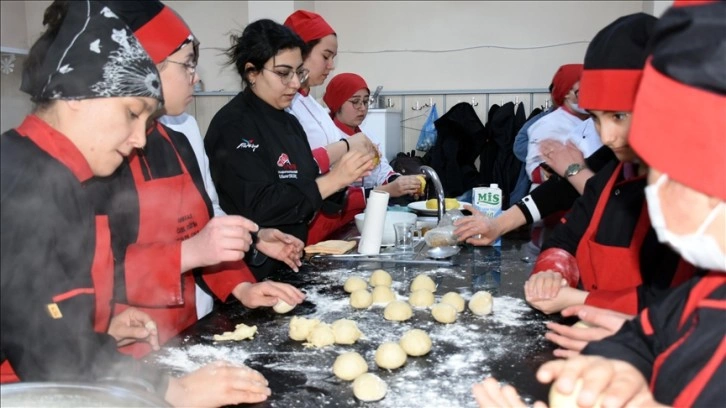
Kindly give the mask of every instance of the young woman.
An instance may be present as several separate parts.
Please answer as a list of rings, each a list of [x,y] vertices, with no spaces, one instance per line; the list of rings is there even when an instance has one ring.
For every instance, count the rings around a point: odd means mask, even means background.
[[[58,381],[91,382],[106,378],[149,386],[174,405],[216,406],[264,400],[270,392],[262,375],[247,368],[215,363],[186,376],[173,379],[118,352],[117,341],[127,337],[143,337],[154,332],[149,317],[130,308],[109,322],[110,308],[97,297],[96,282],[114,275],[107,216],[97,216],[85,185],[92,176],[109,176],[134,149],[145,147],[146,123],[162,101],[159,75],[153,62],[120,18],[99,1],[53,2],[45,12],[44,21],[47,29],[32,47],[23,70],[22,90],[30,94],[37,107],[18,128],[7,132],[0,137],[1,166],[0,217],[2,225],[0,291],[0,336],[3,382],[13,379],[12,369],[22,381]],[[147,327],[130,334],[128,325],[140,324]]]
[[[327,86],[323,100],[330,110],[330,116],[338,129],[340,138],[349,137],[361,132],[359,125],[364,121],[368,111],[368,104],[370,97],[370,91],[364,79],[357,74],[349,73],[341,73],[331,79]],[[390,193],[391,199],[409,195],[417,199],[421,186],[419,178],[415,176],[403,176],[394,172],[385,157],[380,157],[380,162],[374,169],[370,177],[365,177],[359,187],[365,189],[365,197],[373,188]],[[343,222],[352,221],[352,217]]]
[[[205,140],[205,148],[210,160],[210,166],[222,209],[229,214],[239,214],[255,220],[260,225],[277,228],[304,241],[308,234],[308,224],[323,205],[322,201],[371,171],[373,155],[352,149],[346,153],[331,171],[323,175],[313,156],[304,131],[295,117],[286,112],[308,72],[303,66],[302,50],[305,46],[301,39],[288,28],[270,20],[259,20],[248,25],[240,36],[232,36],[233,44],[227,51],[230,64],[235,65],[246,87],[216,114],[210,124]],[[258,278],[265,277],[276,270],[275,264],[252,268]]]
[[[128,162],[110,179],[98,180],[94,186],[100,213],[109,214],[116,265],[115,282],[106,282],[97,290],[107,295],[109,286],[115,287],[112,295],[116,312],[133,305],[151,315],[157,324],[161,345],[198,320],[197,301],[206,304],[205,313],[211,308],[210,295],[223,302],[230,297],[239,299],[246,307],[273,306],[280,298],[290,304],[299,304],[305,296],[293,286],[270,281],[257,283],[242,259],[252,242],[250,234],[259,228],[251,221],[239,216],[213,216],[213,211],[194,152],[187,138],[155,121],[148,134],[146,147],[129,156]],[[164,113],[175,115],[181,114],[192,99],[193,85],[199,79],[195,71],[198,55],[198,43],[184,21],[172,10],[159,2],[150,3],[130,1],[114,3],[112,7],[130,26],[157,65],[165,98]],[[260,230],[257,248],[264,251],[285,246],[270,231]],[[140,358],[151,349],[141,342],[127,347],[122,350]],[[197,292],[206,294],[198,299]]]
[[[304,10],[297,10],[286,19],[284,24],[295,32],[306,43],[303,66],[308,72],[308,78],[302,82],[291,104],[287,110],[298,119],[304,130],[316,160],[320,166],[321,172],[325,173],[336,165],[345,152],[352,150],[366,152],[371,151],[380,156],[376,146],[362,133],[358,132],[347,137],[341,136],[329,113],[310,93],[312,88],[323,84],[335,67],[334,60],[337,54],[338,42],[335,30],[318,14]],[[326,204],[313,220],[310,225],[307,243],[313,244],[323,240],[336,230],[351,221],[356,214],[364,211],[366,198],[363,190],[358,187],[350,187],[328,198]]]
[[[640,13],[623,17],[599,32],[588,47],[581,83],[580,104],[591,112],[601,139],[616,155],[618,162],[607,166],[588,181],[583,195],[545,243],[533,269],[532,275],[525,285],[525,298],[534,307],[546,313],[558,312],[568,306],[584,303],[633,315],[657,298],[665,291],[690,277],[695,269],[680,261],[680,257],[666,246],[658,243],[646,213],[643,191],[645,168],[629,146],[628,139],[633,102],[647,54],[647,44],[656,21],[654,17]]]
[[[591,344],[583,351],[586,355],[545,363],[536,375],[541,382],[554,382],[553,387],[562,394],[571,395],[577,382],[582,381],[580,393],[574,396],[579,406],[592,406],[599,400],[603,406],[723,406],[723,380],[726,368],[725,360],[726,278],[726,151],[722,148],[726,143],[726,118],[719,113],[726,110],[726,81],[722,75],[708,75],[723,67],[723,52],[718,50],[726,39],[726,3],[717,3],[669,9],[663,16],[654,35],[652,57],[644,71],[633,113],[630,142],[635,152],[651,166],[646,193],[648,211],[659,240],[672,246],[686,259],[709,272],[679,287],[657,304],[646,309],[613,336]],[[474,386],[474,395],[481,406],[525,406],[511,386],[500,387],[496,379],[490,378]],[[652,134],[660,135],[662,143],[652,143]],[[696,102],[673,105],[672,99]]]

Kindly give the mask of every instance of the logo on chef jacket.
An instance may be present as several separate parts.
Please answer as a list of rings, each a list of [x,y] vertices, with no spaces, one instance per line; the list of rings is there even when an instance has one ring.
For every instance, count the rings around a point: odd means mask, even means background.
[[[282,153],[277,160],[277,164],[279,168],[278,173],[280,179],[293,178],[297,178],[297,173],[298,173],[296,165],[290,161],[289,157],[286,153]]]
[[[253,139],[248,140],[246,139],[242,139],[242,141],[237,147],[237,149],[251,149],[254,153],[258,147],[259,149],[260,144],[255,144]]]

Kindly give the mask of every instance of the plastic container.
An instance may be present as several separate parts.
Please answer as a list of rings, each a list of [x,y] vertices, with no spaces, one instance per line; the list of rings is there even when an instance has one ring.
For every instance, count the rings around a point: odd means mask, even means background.
[[[502,191],[497,184],[492,183],[489,187],[476,187],[472,189],[472,203],[474,207],[487,216],[491,218],[498,217],[502,211]],[[501,237],[498,237],[492,244],[492,246],[501,246]]]

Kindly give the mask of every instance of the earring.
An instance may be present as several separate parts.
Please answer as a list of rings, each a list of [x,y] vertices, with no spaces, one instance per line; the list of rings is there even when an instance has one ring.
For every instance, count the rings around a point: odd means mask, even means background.
[[[255,82],[251,82],[250,85],[250,87],[254,88],[256,83]]]

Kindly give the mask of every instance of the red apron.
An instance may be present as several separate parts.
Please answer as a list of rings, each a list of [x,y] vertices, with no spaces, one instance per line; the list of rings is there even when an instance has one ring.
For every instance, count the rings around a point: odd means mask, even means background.
[[[319,211],[308,226],[308,235],[306,245],[312,245],[324,240],[334,232],[352,221],[356,215],[365,211],[365,201],[362,188],[358,187],[349,187],[349,194],[341,214],[333,215],[324,214]]]
[[[198,233],[210,220],[208,209],[203,198],[198,190],[178,153],[175,148],[176,155],[183,172],[177,176],[159,179],[145,180],[141,166],[147,166],[146,162],[136,154],[130,161],[130,166],[135,182],[139,199],[139,232],[136,244],[147,244],[157,242],[182,241]],[[188,271],[180,275],[182,291],[180,303],[156,307],[146,307],[134,306],[150,315],[157,324],[160,345],[197,321],[195,298],[195,282],[192,272]],[[152,351],[147,342],[137,342],[118,350],[138,358]],[[157,125],[156,130],[173,146],[168,135],[161,125]],[[130,306],[117,304],[115,312],[119,313]],[[149,287],[149,299],[154,300],[154,288]],[[179,270],[168,270],[168,274],[180,274]]]
[[[600,290],[619,290],[640,285],[642,281],[639,259],[641,247],[650,226],[650,222],[647,211],[647,203],[643,202],[640,215],[629,247],[616,247],[599,244],[595,240],[598,227],[602,220],[603,213],[616,181],[622,170],[623,163],[619,163],[601,194],[589,225],[577,248],[576,257],[580,273],[580,277],[584,290],[590,292]],[[631,314],[637,313],[636,309]]]

